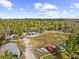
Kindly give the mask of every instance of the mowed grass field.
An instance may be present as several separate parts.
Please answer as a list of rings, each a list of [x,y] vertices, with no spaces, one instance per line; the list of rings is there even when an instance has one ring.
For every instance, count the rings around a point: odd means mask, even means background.
[[[31,41],[32,45],[33,45],[34,49],[46,46],[46,45],[51,44],[49,45],[54,45],[62,43],[62,41],[64,41],[68,39],[68,37],[67,33],[59,32],[48,32],[46,33],[41,33],[39,36],[31,38],[30,37]]]

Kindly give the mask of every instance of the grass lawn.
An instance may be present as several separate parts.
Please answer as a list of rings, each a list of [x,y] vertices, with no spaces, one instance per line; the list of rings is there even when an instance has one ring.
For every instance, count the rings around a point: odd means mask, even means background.
[[[62,32],[63,33],[59,32],[48,32],[46,33],[41,33],[40,36],[34,37],[35,38],[30,38],[34,48],[35,49],[39,47],[42,47],[49,44],[53,45],[58,44],[60,44],[64,39],[64,41],[67,40],[67,34]]]

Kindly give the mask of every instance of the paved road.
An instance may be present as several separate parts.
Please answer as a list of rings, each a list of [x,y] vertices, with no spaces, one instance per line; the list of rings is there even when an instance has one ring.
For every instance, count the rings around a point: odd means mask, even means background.
[[[24,52],[25,56],[25,59],[37,59],[31,50],[31,44],[28,43],[30,43],[30,39],[29,39],[25,37],[24,39],[23,37],[23,40],[25,44],[26,48],[25,49],[25,54]]]

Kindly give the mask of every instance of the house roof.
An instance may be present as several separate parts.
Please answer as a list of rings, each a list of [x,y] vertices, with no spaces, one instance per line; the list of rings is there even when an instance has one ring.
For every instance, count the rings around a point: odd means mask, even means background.
[[[19,55],[18,56],[19,58],[20,54],[20,51],[16,43],[8,43],[4,45],[3,48],[3,49],[7,50],[13,54]]]

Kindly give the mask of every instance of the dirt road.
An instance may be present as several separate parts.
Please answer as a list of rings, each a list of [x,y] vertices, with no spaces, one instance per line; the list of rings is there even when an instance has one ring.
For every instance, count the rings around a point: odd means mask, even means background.
[[[24,52],[25,56],[25,59],[37,59],[31,50],[31,44],[28,43],[30,43],[30,39],[29,39],[25,37],[24,39],[23,37],[23,40],[25,44],[26,48],[25,49],[25,54]]]

